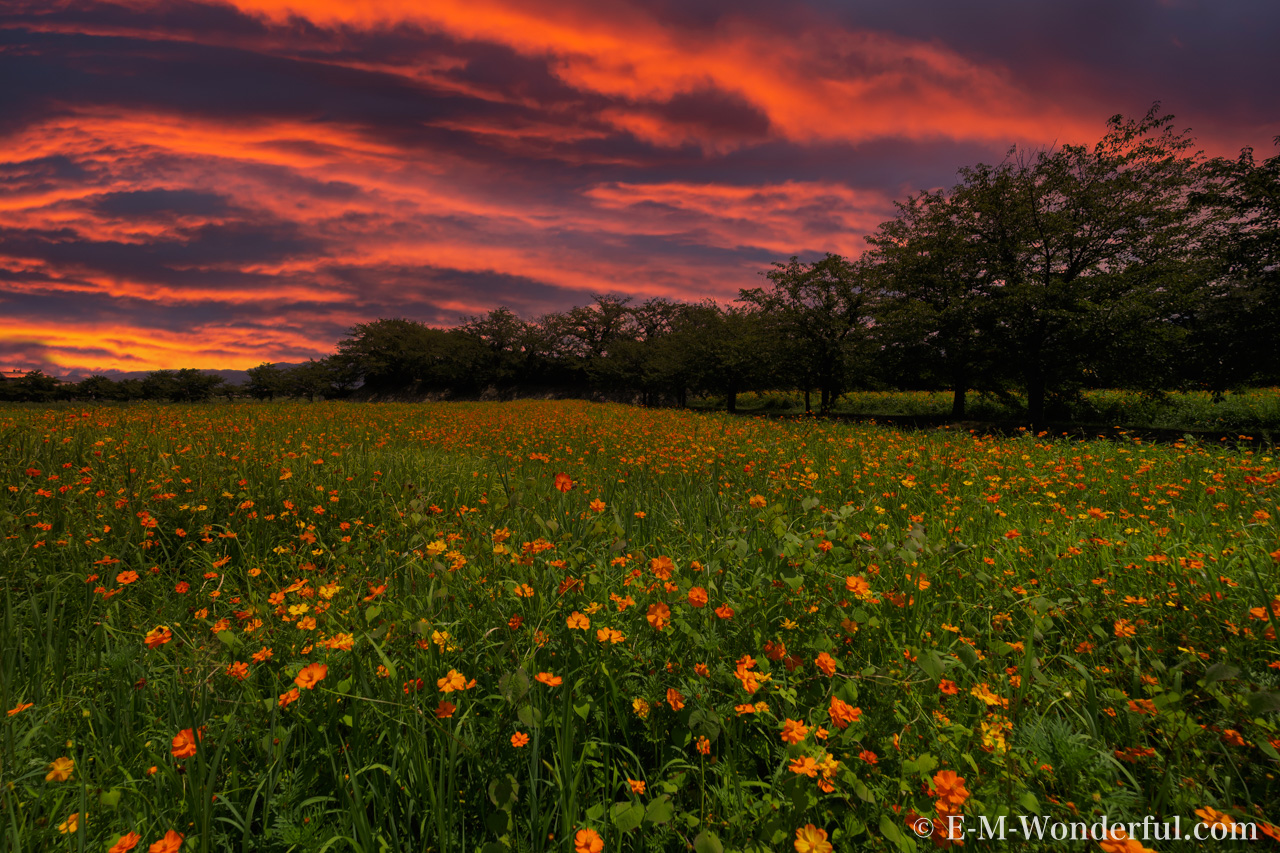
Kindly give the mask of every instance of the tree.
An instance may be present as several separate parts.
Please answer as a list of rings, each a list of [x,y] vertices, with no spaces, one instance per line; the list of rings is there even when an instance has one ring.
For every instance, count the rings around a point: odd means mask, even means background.
[[[829,252],[823,259],[806,265],[793,256],[787,264],[775,263],[773,270],[764,274],[774,285],[768,290],[761,288],[740,290],[740,301],[757,308],[782,347],[782,358],[797,386],[805,390],[808,412],[808,388],[820,388],[820,410],[827,414],[837,399],[854,382],[864,380],[871,363],[872,342],[869,334],[877,272],[874,262],[868,258],[851,261]]]
[[[948,192],[922,192],[897,205],[899,215],[883,224],[868,240],[884,268],[886,286],[876,320],[885,360],[897,366],[907,384],[936,384],[928,379],[934,376],[953,391],[952,418],[964,418],[967,392],[976,385],[988,385],[995,361],[991,346],[991,296],[994,283],[975,246],[976,238],[965,208]]]
[[[1198,156],[1187,133],[1172,131],[1172,116],[1159,116],[1157,104],[1139,121],[1114,116],[1108,123],[1109,131],[1092,149],[1071,145],[1012,159],[996,167],[981,165],[960,171],[964,182],[953,190],[953,199],[965,212],[983,268],[993,284],[994,335],[1027,394],[1029,420],[1036,425],[1044,420],[1046,396],[1083,381],[1094,370],[1128,362],[1124,375],[1149,386],[1161,380],[1152,369],[1178,341],[1178,326],[1167,321],[1169,291],[1181,279],[1195,243],[1198,223],[1189,203]]]
[[[212,374],[207,374],[193,368],[185,368],[178,371],[174,376],[174,384],[171,397],[174,402],[200,402],[208,400],[221,390],[224,383],[223,377]]]
[[[18,379],[8,381],[0,385],[0,399],[15,401],[46,403],[57,399],[62,392],[61,384],[57,378],[48,375],[37,369],[30,371]]]
[[[177,385],[177,376],[175,371],[169,370],[156,370],[148,373],[141,381],[141,389],[144,399],[153,400],[171,400],[176,393]]]
[[[121,400],[120,390],[115,382],[103,375],[95,374],[82,380],[75,385],[74,393],[76,397],[93,401]]]
[[[721,307],[708,302],[689,306],[680,316],[670,341],[673,375],[682,386],[686,383],[692,391],[725,394],[727,412],[736,412],[737,397],[742,392],[767,388],[777,379],[777,353],[762,310],[753,305]]]
[[[1207,269],[1201,298],[1185,318],[1191,335],[1187,355],[1191,364],[1189,379],[1219,394],[1231,387],[1249,384],[1268,384],[1280,381],[1280,311],[1280,154],[1258,163],[1251,148],[1244,148],[1235,160],[1219,158],[1204,164],[1205,187],[1195,198],[1212,212],[1203,248]]]
[[[246,371],[248,379],[246,390],[253,398],[260,400],[270,400],[285,393],[286,383],[286,372],[276,364],[265,362]]]

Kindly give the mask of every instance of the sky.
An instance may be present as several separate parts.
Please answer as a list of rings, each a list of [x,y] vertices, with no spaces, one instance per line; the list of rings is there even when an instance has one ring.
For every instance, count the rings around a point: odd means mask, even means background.
[[[589,303],[594,293],[729,302],[776,262],[862,252],[863,238],[894,213],[894,200],[956,183],[959,167],[1001,161],[1009,150],[1096,142],[1113,114],[1139,118],[1157,101],[1209,156],[1234,156],[1245,145],[1271,157],[1280,127],[1274,81],[1280,78],[1280,4],[1267,0],[915,0],[648,0],[3,0],[0,20],[0,369],[69,376],[184,367],[236,369],[323,357],[358,323],[399,316],[443,327],[503,305],[527,319]]]

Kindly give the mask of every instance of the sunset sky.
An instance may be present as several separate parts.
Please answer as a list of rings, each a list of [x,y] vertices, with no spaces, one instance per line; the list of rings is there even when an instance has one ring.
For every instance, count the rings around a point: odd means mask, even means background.
[[[162,0],[0,2],[0,368],[66,375],[179,367],[238,368],[324,356],[354,323],[399,316],[444,326],[504,304],[526,318],[587,303],[594,292],[730,301],[774,261],[862,251],[862,237],[891,215],[895,198],[954,183],[958,167],[1001,160],[1009,147],[1094,142],[1113,113],[1139,117],[1158,99],[1209,155],[1234,155],[1246,144],[1271,157],[1280,127],[1276,90],[1280,3],[1264,0],[920,1],[916,2],[732,0]]]

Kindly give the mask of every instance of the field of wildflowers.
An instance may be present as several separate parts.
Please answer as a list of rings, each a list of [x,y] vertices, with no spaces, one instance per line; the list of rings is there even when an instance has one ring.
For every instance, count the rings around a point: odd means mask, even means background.
[[[1227,831],[1250,822],[1261,845],[1280,842],[1280,569],[1280,466],[1269,452],[1246,447],[990,438],[950,430],[904,433],[871,426],[738,418],[572,402],[414,405],[289,404],[0,410],[0,848],[15,851],[367,851],[908,850],[950,846],[946,816],[1027,815],[1141,821],[1146,814]],[[1113,835],[1086,845],[1107,852],[1161,846]]]

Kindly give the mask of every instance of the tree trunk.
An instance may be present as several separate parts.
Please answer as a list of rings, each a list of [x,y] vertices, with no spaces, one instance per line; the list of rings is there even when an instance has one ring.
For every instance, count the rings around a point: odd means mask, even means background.
[[[727,409],[728,413],[736,413],[736,406],[737,390],[729,390],[727,396]]]
[[[954,420],[960,420],[964,418],[966,405],[966,396],[967,390],[961,382],[956,382],[953,391],[953,399],[951,417]]]
[[[1028,411],[1028,419],[1033,430],[1038,430],[1043,427],[1045,407],[1046,389],[1046,383],[1043,375],[1038,373],[1027,380]]]
[[[807,387],[804,391],[804,395],[805,413],[807,415],[812,413],[811,406],[810,391]]]
[[[677,404],[680,409],[687,408],[687,389],[682,386],[679,389],[677,395]]]

